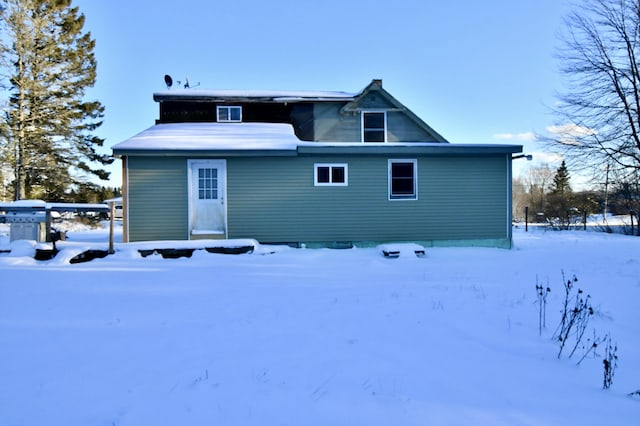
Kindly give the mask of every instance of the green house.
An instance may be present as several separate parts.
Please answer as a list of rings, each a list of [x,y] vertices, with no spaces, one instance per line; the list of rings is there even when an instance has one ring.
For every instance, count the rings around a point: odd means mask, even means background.
[[[512,154],[523,151],[519,145],[451,144],[385,90],[380,80],[374,80],[359,93],[304,91],[252,91],[177,89],[153,94],[159,105],[159,118],[154,126],[114,146],[113,151],[123,162],[124,241],[252,238],[264,243],[310,244],[324,246],[412,241],[427,245],[478,245],[511,247],[511,208]]]

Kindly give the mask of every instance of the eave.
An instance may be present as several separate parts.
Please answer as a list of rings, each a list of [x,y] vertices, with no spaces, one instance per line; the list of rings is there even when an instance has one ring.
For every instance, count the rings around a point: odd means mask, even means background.
[[[231,102],[244,103],[279,103],[302,102],[348,102],[354,100],[356,95],[344,92],[314,91],[280,91],[258,90],[254,91],[232,90],[193,90],[170,90],[154,93],[153,98],[155,102],[174,101],[207,102],[212,102],[227,103]]]
[[[259,149],[243,150],[213,149],[172,149],[174,150],[160,149],[156,150],[150,149],[113,149],[113,153],[114,157],[134,156],[159,157],[209,157],[213,158],[248,157],[293,157],[298,155],[296,149],[273,149],[257,150]]]
[[[323,144],[319,147],[317,143],[302,143],[298,145],[297,153],[303,155],[408,155],[431,156],[468,156],[491,155],[504,155],[522,152],[522,146],[518,145],[469,144],[433,143],[378,143],[330,144]]]
[[[400,156],[470,156],[509,155],[522,152],[522,146],[516,145],[462,144],[424,143],[382,143],[378,144],[364,143],[338,143],[332,144],[309,142],[310,143],[301,142],[295,149],[244,149],[240,150],[220,149],[119,149],[113,149],[114,155],[118,157],[126,156],[183,157],[290,157],[305,155],[309,156],[316,155],[375,156],[387,155]]]

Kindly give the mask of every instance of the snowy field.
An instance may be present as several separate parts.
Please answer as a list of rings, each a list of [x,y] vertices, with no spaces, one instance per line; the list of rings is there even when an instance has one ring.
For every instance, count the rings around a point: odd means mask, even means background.
[[[196,251],[192,258],[164,259],[156,255],[143,258],[127,245],[117,245],[116,255],[70,266],[63,253],[86,240],[92,247],[106,247],[106,231],[71,231],[64,251],[51,261],[39,262],[28,257],[31,245],[13,242],[14,252],[0,255],[0,424],[4,426],[41,425],[87,426],[190,425],[350,425],[640,425],[640,397],[628,395],[640,389],[640,238],[583,231],[549,232],[516,230],[514,250],[479,248],[428,248],[425,258],[403,252],[399,259],[385,259],[375,247],[343,250],[260,247],[254,254],[222,255]],[[559,344],[552,340],[563,302],[563,275],[578,278],[577,286],[590,294],[594,310],[586,336],[609,334],[618,345],[618,366],[610,389],[602,390],[604,344],[577,366],[581,353],[557,359]],[[550,286],[546,317],[547,327],[539,337],[539,314],[535,284]]]

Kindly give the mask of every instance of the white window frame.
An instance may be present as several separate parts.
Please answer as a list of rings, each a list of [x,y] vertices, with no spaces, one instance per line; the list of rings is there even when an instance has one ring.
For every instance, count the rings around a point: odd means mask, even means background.
[[[217,107],[217,121],[220,122],[242,122],[242,106],[232,105],[220,105],[218,106]],[[232,109],[236,109],[240,111],[239,118],[237,120],[229,118],[230,119],[221,119],[220,111],[223,110],[227,110],[227,116],[231,118],[231,110],[234,110]]]
[[[314,163],[314,186],[348,186],[348,163]],[[337,167],[344,168],[344,182],[333,182],[332,180],[333,176],[332,169]],[[329,168],[329,182],[318,182],[318,169],[322,167],[325,168]]]
[[[417,159],[388,159],[388,201],[413,201],[418,200],[418,163]],[[392,195],[392,165],[395,163],[413,163],[413,194],[409,195]]]
[[[387,142],[387,111],[383,110],[362,110],[361,113],[361,141],[364,143],[380,143]],[[365,115],[370,113],[374,113],[383,114],[384,128],[380,129],[373,128],[369,130],[383,130],[384,136],[384,141],[380,142],[365,141]]]

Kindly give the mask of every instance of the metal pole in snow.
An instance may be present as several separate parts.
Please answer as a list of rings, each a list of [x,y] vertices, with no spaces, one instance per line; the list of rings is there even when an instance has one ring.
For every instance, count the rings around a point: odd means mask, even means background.
[[[115,206],[115,202],[113,201],[109,203],[110,209],[110,216],[109,237],[109,248],[108,253],[113,255],[114,251],[114,228]]]

